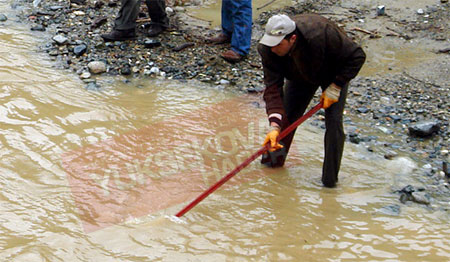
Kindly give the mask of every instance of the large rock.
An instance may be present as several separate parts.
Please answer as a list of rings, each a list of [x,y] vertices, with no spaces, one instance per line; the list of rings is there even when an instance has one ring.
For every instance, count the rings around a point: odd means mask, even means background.
[[[409,133],[410,136],[419,137],[428,137],[436,133],[440,130],[440,124],[435,121],[423,121],[418,123],[417,123],[408,127]]]
[[[6,15],[2,14],[0,14],[0,22],[4,22],[8,20],[6,19],[8,19]]]
[[[425,192],[413,192],[412,195],[413,199],[412,201],[416,202],[416,203],[428,205],[430,204],[430,196]]]
[[[98,74],[105,72],[106,72],[106,64],[104,62],[100,61],[93,61],[88,64],[88,67],[91,73]]]

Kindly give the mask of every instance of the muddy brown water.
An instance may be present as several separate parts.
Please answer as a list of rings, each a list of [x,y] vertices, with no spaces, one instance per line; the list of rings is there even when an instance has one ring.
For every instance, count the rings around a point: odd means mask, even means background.
[[[383,212],[383,207],[398,204],[398,196],[390,193],[393,185],[399,184],[404,174],[411,174],[418,165],[405,156],[391,162],[369,153],[366,149],[352,144],[346,145],[339,186],[335,189],[321,188],[320,181],[323,131],[306,123],[300,128],[291,154],[285,168],[274,170],[262,168],[256,161],[179,220],[173,219],[173,215],[210,185],[259,148],[266,126],[265,111],[252,105],[259,98],[231,93],[195,83],[170,82],[152,79],[133,80],[125,85],[121,79],[100,79],[103,87],[97,91],[86,90],[83,83],[73,74],[53,68],[47,56],[34,51],[40,40],[24,25],[10,21],[0,25],[0,186],[0,261],[363,261],[445,261],[450,256],[448,214],[430,210],[418,205],[402,205],[400,215],[394,215]],[[0,10],[8,10],[7,4],[1,1]]]

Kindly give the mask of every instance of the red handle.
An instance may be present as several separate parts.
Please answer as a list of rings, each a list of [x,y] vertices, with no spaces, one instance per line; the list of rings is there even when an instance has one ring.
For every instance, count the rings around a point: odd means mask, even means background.
[[[247,166],[254,160],[264,153],[268,150],[268,146],[264,146],[244,161],[225,176],[205,191],[185,207],[174,216],[180,217],[182,216],[195,206],[205,198],[216,190],[235,175],[241,170]],[[322,108],[322,103],[319,103],[309,111],[293,123],[288,127],[282,131],[277,140],[280,140],[286,136],[312,115]]]

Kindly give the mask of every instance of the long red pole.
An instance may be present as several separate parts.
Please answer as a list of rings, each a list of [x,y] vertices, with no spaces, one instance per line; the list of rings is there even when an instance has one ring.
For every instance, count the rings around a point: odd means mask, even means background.
[[[247,166],[254,160],[264,153],[268,150],[268,146],[264,146],[244,161],[234,169],[205,191],[185,207],[175,215],[178,217],[181,217],[205,198],[216,190],[235,175],[241,170]],[[279,141],[286,136],[312,115],[322,108],[322,103],[319,103],[309,111],[281,132],[278,138]]]

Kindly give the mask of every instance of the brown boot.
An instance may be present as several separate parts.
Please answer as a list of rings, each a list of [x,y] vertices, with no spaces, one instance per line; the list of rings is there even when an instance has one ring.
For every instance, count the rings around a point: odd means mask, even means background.
[[[106,34],[102,34],[101,36],[104,40],[105,42],[118,41],[132,40],[136,38],[136,36],[135,29],[123,30],[119,30],[113,29],[110,33]]]
[[[233,63],[241,61],[243,58],[243,56],[239,54],[232,50],[228,50],[228,51],[221,53],[220,56],[227,61]]]
[[[231,42],[231,37],[230,37],[223,33],[220,33],[220,34],[213,37],[207,38],[206,41],[211,43],[218,44],[222,44]]]

